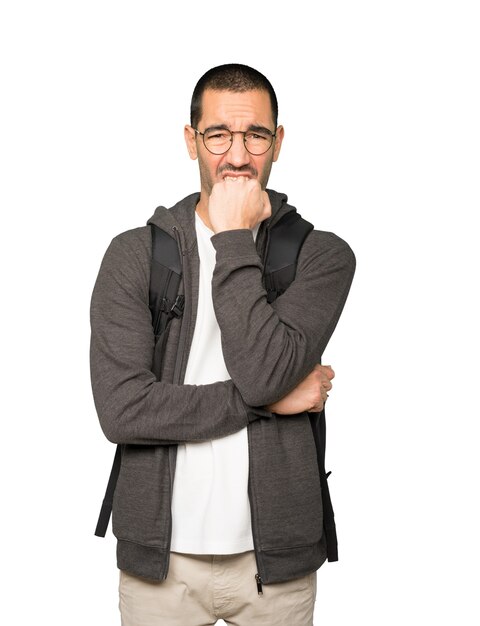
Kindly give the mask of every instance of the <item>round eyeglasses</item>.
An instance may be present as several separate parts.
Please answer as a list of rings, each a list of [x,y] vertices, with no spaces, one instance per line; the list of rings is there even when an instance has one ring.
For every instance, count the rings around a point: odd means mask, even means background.
[[[226,153],[231,147],[233,143],[233,134],[242,134],[245,147],[250,154],[258,156],[267,152],[271,146],[277,133],[272,133],[267,129],[259,129],[243,131],[231,131],[225,128],[217,129],[219,128],[206,129],[203,133],[195,128],[193,129],[197,134],[202,136],[203,142],[207,150],[213,154],[218,155]]]

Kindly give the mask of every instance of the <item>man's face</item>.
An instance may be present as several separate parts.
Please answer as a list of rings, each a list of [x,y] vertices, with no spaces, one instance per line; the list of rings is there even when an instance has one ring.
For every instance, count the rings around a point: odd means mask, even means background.
[[[246,149],[241,134],[233,134],[233,144],[225,154],[217,155],[210,153],[205,147],[201,136],[194,132],[191,126],[186,125],[185,130],[185,137],[190,157],[199,161],[202,194],[210,195],[214,184],[223,180],[225,176],[245,176],[258,179],[262,189],[266,188],[272,164],[278,157],[284,133],[283,127],[278,126],[277,135],[268,151],[261,155],[252,155]],[[225,125],[230,131],[246,131],[252,126],[266,128],[274,134],[275,130],[270,101],[269,93],[260,89],[239,93],[228,91],[216,91],[209,89],[204,92],[202,99],[202,117],[198,124],[197,129],[202,132],[211,127]]]

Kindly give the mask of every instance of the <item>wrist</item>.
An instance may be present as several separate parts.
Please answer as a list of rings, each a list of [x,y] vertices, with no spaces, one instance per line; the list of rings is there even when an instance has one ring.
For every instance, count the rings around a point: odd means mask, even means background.
[[[234,230],[227,230],[216,233],[211,236],[211,241],[217,253],[217,263],[220,259],[233,258],[238,258],[252,255],[252,258],[259,259],[251,229],[236,229]]]

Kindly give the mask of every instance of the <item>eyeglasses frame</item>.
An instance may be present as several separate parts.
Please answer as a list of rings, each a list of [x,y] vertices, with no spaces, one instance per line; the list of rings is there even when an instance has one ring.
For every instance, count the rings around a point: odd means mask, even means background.
[[[226,127],[222,130],[227,130],[232,136],[230,145],[225,152],[219,153],[212,152],[205,144],[205,132],[202,132],[197,129],[193,127],[194,132],[202,136],[202,140],[205,147],[210,153],[215,155],[220,156],[227,153],[231,148],[233,144],[234,134],[243,134],[243,143],[245,148],[248,152],[254,156],[260,156],[266,153],[273,146],[273,140],[277,137],[277,132],[271,134],[271,143],[267,149],[263,152],[258,154],[256,153],[252,153],[248,148],[246,144],[246,134],[253,131],[249,130],[245,131],[232,131]]]

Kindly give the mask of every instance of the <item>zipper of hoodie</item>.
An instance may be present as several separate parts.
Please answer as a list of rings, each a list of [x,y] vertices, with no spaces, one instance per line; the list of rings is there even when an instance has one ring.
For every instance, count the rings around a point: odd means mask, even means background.
[[[256,513],[256,504],[254,500],[252,481],[251,445],[251,440],[250,423],[247,427],[247,431],[249,452],[249,467],[248,490],[250,505],[252,532],[252,536],[257,566],[259,572],[255,573],[255,578],[258,595],[263,595],[263,586],[262,588],[263,581],[261,575],[262,567],[256,533],[256,521],[255,517]]]
[[[258,571],[255,575],[256,586],[258,595],[263,595],[263,580],[261,574],[263,570],[259,549],[256,537],[256,522],[254,510],[254,505],[253,482],[251,478],[252,474],[250,460],[250,467],[248,485],[248,493],[250,502],[252,531],[252,535]],[[266,224],[266,240],[264,250],[262,257],[263,273],[265,273],[265,264],[267,257],[270,241],[270,234],[271,220],[270,218]],[[251,441],[250,424],[247,428],[249,451],[249,457],[251,460]]]
[[[263,580],[260,573],[263,569],[261,562],[256,534],[256,521],[254,509],[256,506],[254,499],[252,480],[251,457],[251,441],[250,424],[247,427],[249,454],[250,463],[248,485],[248,492],[250,504],[252,535],[257,566],[259,572],[255,573],[255,579],[258,595],[263,595]],[[265,262],[267,257],[267,253],[270,240],[270,221],[269,219],[265,226],[266,234],[266,240],[264,250],[262,257],[263,273],[265,272]]]
[[[183,362],[183,351],[185,350],[186,340],[184,339],[187,335],[187,315],[182,315],[182,324],[180,328],[180,334],[177,353],[175,361],[175,368],[173,374],[173,384],[180,384],[181,365]],[[170,566],[170,547],[172,543],[172,525],[173,527],[172,510],[173,485],[174,475],[172,469],[172,463],[169,451],[168,462],[168,466],[170,485],[170,521],[168,531],[167,547],[166,552],[165,566],[162,577],[164,581],[167,577]],[[176,226],[172,226],[173,233],[179,250],[183,269],[183,259],[184,255],[181,238],[180,234]],[[185,273],[183,270],[183,292],[185,295]]]
[[[180,331],[179,343],[176,358],[173,380],[173,384],[180,384],[180,378],[184,357],[185,347],[187,342],[188,332],[190,326],[188,316],[184,313],[182,319],[182,323]],[[173,494],[173,485],[174,477],[171,466],[169,453],[169,468],[170,490],[170,515],[168,533],[168,537],[166,553],[166,559],[164,571],[162,578],[166,579],[168,574],[170,559],[170,552],[172,532],[173,522],[171,510],[171,506]],[[186,287],[184,265],[183,258],[185,254],[183,250],[180,232],[176,226],[171,226],[180,252],[182,265],[183,284],[184,298],[186,294]]]

